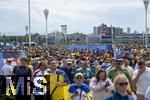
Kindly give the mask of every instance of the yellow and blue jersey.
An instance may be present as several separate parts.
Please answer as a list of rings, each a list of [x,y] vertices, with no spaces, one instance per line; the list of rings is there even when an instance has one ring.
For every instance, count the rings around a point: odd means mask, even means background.
[[[64,83],[65,82],[69,84],[69,80],[65,72],[61,70],[57,69],[55,73],[51,73],[50,69],[47,74],[49,77],[48,76],[49,80],[45,79],[48,81],[49,81],[50,85],[49,84],[50,90],[50,95],[56,86],[56,83],[59,82]],[[68,86],[60,86],[62,87],[57,87],[53,94],[52,95],[52,100],[61,100],[66,98],[66,89],[68,89]],[[59,74],[59,78],[58,76]],[[58,78],[60,79],[57,79]]]

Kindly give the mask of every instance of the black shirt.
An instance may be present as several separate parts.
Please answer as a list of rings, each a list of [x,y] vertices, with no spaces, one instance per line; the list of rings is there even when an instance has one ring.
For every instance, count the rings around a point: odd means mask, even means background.
[[[65,67],[61,67],[61,71],[62,69],[67,75],[71,84],[73,83],[74,73],[73,74],[73,69],[71,68],[69,69]]]
[[[31,69],[25,66],[16,66],[13,71],[14,75],[13,82],[14,80],[15,88],[19,88],[18,93],[15,95],[17,95],[20,96],[18,95],[23,96],[27,96],[27,83],[28,83],[32,82],[30,80],[31,80],[31,76],[32,74]],[[29,81],[28,79],[29,78]]]

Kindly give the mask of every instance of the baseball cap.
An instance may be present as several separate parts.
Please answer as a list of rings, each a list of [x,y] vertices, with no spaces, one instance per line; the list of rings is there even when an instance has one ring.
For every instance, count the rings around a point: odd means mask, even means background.
[[[75,78],[79,77],[84,78],[84,75],[81,73],[77,73],[76,75],[75,73]]]
[[[72,62],[72,60],[71,59],[67,59],[66,62],[67,64],[71,64]]]

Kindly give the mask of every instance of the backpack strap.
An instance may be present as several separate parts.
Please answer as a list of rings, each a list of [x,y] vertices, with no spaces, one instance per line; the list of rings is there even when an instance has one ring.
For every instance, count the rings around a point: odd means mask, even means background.
[[[81,88],[79,100],[82,100],[82,90]]]
[[[54,86],[56,87],[53,89],[51,94],[49,95],[52,96],[55,91],[56,90],[58,86]],[[57,82],[59,82],[59,74],[57,74]]]

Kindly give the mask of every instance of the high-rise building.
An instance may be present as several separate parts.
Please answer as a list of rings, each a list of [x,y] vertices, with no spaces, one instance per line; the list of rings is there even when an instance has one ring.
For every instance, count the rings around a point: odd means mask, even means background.
[[[138,31],[134,30],[134,34],[137,34],[137,32]]]
[[[127,31],[127,33],[130,34],[131,32],[131,30],[128,26]]]
[[[100,32],[103,37],[103,35],[107,35],[111,34],[110,31],[109,27],[106,26],[108,25],[102,24],[100,27]]]
[[[108,25],[102,24],[100,26],[96,27],[96,26],[93,28],[94,34],[99,35],[100,35],[104,36],[110,34],[110,30],[109,27],[106,26]]]
[[[114,27],[110,26],[109,28],[106,24],[101,24],[100,26],[92,28],[94,29],[94,33],[98,35],[105,36],[110,36],[112,33],[113,30],[113,34],[122,34],[123,32],[123,28],[118,27]]]
[[[93,29],[93,33],[96,34],[98,34],[98,27],[95,26]]]
[[[115,34],[122,34],[123,32],[123,28],[118,27],[116,28],[115,29]]]

